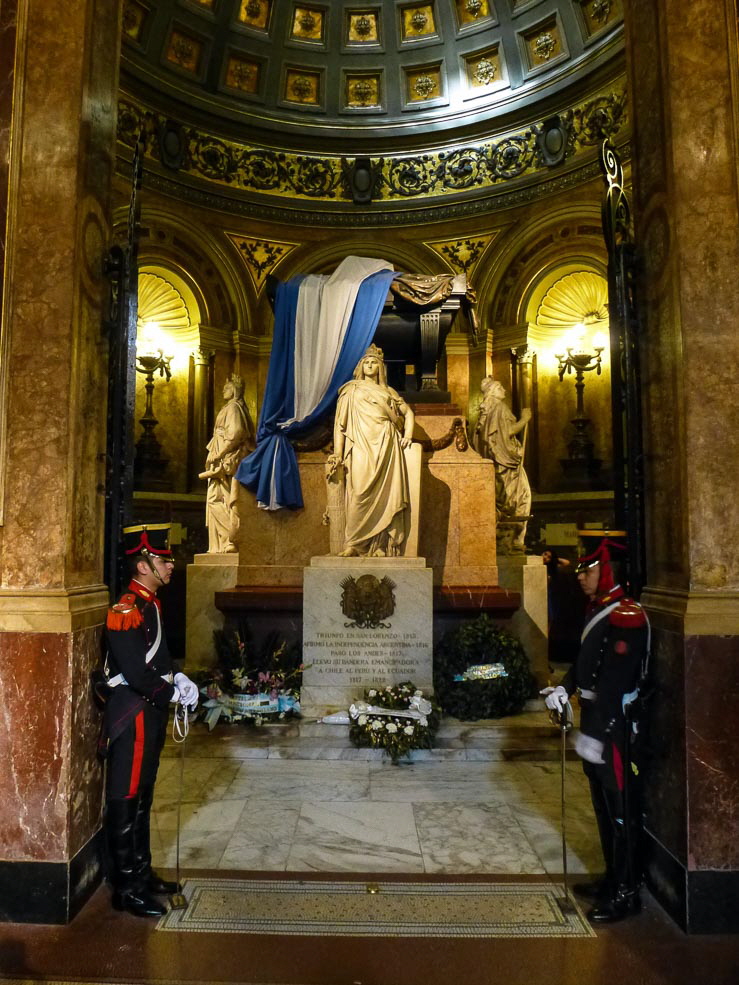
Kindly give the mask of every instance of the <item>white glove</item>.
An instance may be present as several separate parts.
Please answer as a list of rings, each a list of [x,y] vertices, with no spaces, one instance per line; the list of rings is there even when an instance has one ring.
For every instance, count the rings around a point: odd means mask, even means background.
[[[591,763],[601,765],[605,762],[602,756],[604,747],[603,742],[578,731],[574,747],[577,754],[583,759]]]
[[[198,704],[199,692],[197,685],[192,682],[187,676],[182,673],[177,673],[174,678],[174,683],[179,692],[179,702],[184,706],[190,707],[194,712]]]
[[[554,711],[560,714],[562,713],[568,701],[568,694],[566,690],[563,686],[559,685],[555,687],[547,687],[541,690],[540,694],[545,696],[544,703],[548,710]]]

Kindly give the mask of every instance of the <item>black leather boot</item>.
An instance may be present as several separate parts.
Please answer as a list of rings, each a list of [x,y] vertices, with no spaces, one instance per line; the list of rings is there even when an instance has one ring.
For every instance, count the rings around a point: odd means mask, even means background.
[[[628,890],[620,888],[613,896],[598,903],[588,912],[587,917],[592,923],[613,923],[637,914],[641,911],[641,901],[638,890]]]
[[[114,909],[142,917],[161,916],[167,912],[166,908],[148,892],[137,878],[135,870],[135,823],[138,806],[138,798],[108,800],[106,807],[105,823],[110,863],[111,879],[113,888],[112,903]]]
[[[154,895],[172,895],[181,892],[181,885],[177,882],[164,880],[151,868],[150,831],[150,818],[153,801],[154,789],[153,785],[148,787],[141,788],[138,800],[138,807],[135,820],[134,842],[135,846],[135,869],[137,881],[150,893]]]
[[[607,874],[597,879],[590,881],[573,883],[572,889],[576,895],[592,901],[599,901],[608,898],[611,893],[612,886],[612,882]]]

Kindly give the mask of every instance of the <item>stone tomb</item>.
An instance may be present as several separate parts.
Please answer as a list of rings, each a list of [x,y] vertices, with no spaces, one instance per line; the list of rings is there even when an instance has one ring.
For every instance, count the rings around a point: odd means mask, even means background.
[[[347,709],[353,700],[363,697],[365,688],[411,680],[428,695],[432,690],[432,609],[433,573],[423,558],[345,558],[313,557],[304,572],[303,605],[303,656],[306,664],[301,695],[301,708],[305,717],[318,717],[329,712]]]

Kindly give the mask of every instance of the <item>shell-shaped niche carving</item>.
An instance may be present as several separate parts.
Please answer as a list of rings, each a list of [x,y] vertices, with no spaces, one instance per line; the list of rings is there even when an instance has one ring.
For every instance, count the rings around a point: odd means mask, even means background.
[[[171,283],[161,276],[143,271],[139,276],[138,307],[138,323],[139,327],[147,323],[156,323],[163,331],[167,332],[190,329],[191,324],[188,308],[183,297]]]
[[[550,287],[539,306],[536,321],[538,326],[558,332],[568,329],[579,323],[594,325],[608,320],[608,288],[606,279],[593,271],[578,271],[563,276]]]

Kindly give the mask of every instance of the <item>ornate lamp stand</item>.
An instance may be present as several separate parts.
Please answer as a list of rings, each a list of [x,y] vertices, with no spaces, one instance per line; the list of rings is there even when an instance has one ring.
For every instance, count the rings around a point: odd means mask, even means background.
[[[159,422],[153,411],[154,376],[157,372],[169,382],[171,376],[170,363],[173,356],[164,356],[162,349],[155,354],[149,353],[137,354],[137,362],[136,371],[145,375],[146,404],[144,414],[139,422],[142,426],[143,432],[136,445],[136,452],[134,465],[135,485],[140,490],[164,491],[170,488],[171,482],[167,476],[168,459],[163,458],[161,445],[153,431]]]
[[[594,370],[601,375],[601,354],[605,346],[594,346],[594,353],[588,352],[582,348],[567,347],[566,354],[555,354],[559,365],[559,380],[562,381],[565,371],[569,374],[574,371],[577,400],[575,417],[571,421],[575,429],[575,435],[568,445],[569,458],[560,460],[569,485],[587,488],[592,488],[599,476],[602,460],[594,457],[594,445],[589,435],[590,419],[585,415],[583,395],[585,386],[584,374]]]

